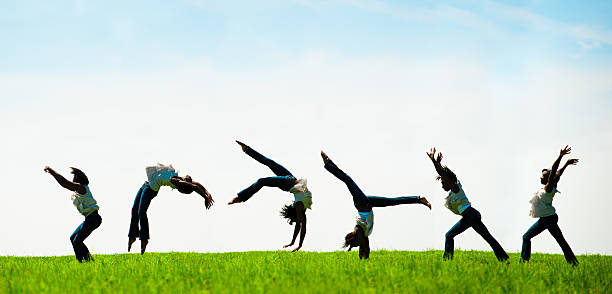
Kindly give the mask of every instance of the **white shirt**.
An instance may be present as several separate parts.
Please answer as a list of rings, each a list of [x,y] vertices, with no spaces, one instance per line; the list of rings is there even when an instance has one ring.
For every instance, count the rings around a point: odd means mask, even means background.
[[[173,177],[178,176],[178,174],[174,168],[170,165],[166,166],[159,163],[155,166],[146,167],[146,171],[150,188],[155,191],[159,191],[161,186],[168,186],[174,189],[174,185],[171,183],[170,179]]]
[[[373,230],[374,218],[373,211],[369,211],[371,212],[358,212],[357,216],[356,217],[356,225],[360,226],[363,230],[364,234],[367,238],[371,234]]]
[[[456,183],[459,189],[459,193],[455,193],[451,190],[446,198],[445,206],[455,214],[459,215],[469,207],[472,206],[468,199],[460,183]]]
[[[556,189],[550,192],[546,192],[545,188],[541,188],[541,189],[537,191],[529,202],[532,204],[530,212],[530,216],[537,218],[543,217],[550,216],[556,213],[555,209],[552,205],[553,198],[556,193],[561,193]]]
[[[288,191],[293,194],[294,194],[294,203],[301,202],[304,204],[305,209],[311,209],[312,203],[312,193],[308,190],[307,185],[307,180],[303,178],[302,178],[298,180],[298,182]]]
[[[73,203],[77,209],[82,215],[87,216],[91,213],[95,211],[99,210],[99,206],[98,206],[96,201],[93,197],[87,185],[82,186],[86,189],[86,194],[80,194],[76,192],[70,197]]]

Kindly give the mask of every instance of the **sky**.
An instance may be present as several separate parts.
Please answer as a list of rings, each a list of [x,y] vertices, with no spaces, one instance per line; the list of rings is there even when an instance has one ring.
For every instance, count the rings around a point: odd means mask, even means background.
[[[564,235],[576,254],[612,254],[611,216],[612,201],[605,186],[612,153],[612,1],[559,2],[555,1],[418,1],[300,0],[288,1],[77,1],[0,1],[0,131],[3,137],[0,149],[2,187],[0,211],[0,255],[73,255],[68,237],[83,219],[70,201],[71,192],[60,187],[43,169],[46,164],[68,177],[70,166],[80,167],[89,177],[91,191],[99,204],[103,223],[85,242],[93,253],[126,253],[130,213],[135,194],[146,179],[145,167],[156,163],[173,164],[181,175],[189,174],[211,192],[217,203],[207,211],[201,198],[163,188],[148,209],[151,235],[148,251],[182,251],[213,252],[279,250],[290,241],[293,229],[278,216],[281,206],[292,201],[292,194],[266,187],[246,203],[230,206],[225,203],[257,179],[273,173],[241,152],[234,140],[240,140],[287,167],[295,176],[307,178],[313,199],[303,251],[338,251],[345,234],[353,229],[355,210],[346,187],[324,169],[318,152],[323,149],[367,194],[384,196],[423,195],[434,205],[431,211],[417,204],[375,209],[375,226],[369,241],[373,249],[406,250],[444,249],[444,234],[460,219],[443,206],[445,194],[425,153],[433,145],[445,154],[444,161],[456,174],[473,206],[481,212],[484,223],[508,252],[520,252],[523,233],[537,220],[529,217],[530,199],[539,188],[540,170],[551,166],[561,148],[569,143],[580,163],[567,169],[560,181],[554,203]],[[486,243],[471,229],[455,238],[456,249],[491,250]],[[533,252],[562,253],[553,238],[546,231],[532,240]]]

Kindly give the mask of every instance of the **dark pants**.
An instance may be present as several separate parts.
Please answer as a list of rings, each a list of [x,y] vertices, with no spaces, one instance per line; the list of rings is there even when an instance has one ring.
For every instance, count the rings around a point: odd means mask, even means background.
[[[142,240],[149,240],[149,226],[148,222],[147,211],[152,199],[157,196],[158,192],[151,189],[148,182],[145,182],[141,187],[137,193],[134,202],[132,209],[130,226],[128,236],[131,237],[138,237]]]
[[[481,215],[477,210],[470,206],[461,214],[462,218],[445,234],[445,246],[444,259],[452,259],[454,252],[454,237],[460,234],[471,227],[491,246],[498,260],[503,261],[508,259],[509,257],[501,246],[491,234],[481,220]]]
[[[366,196],[353,180],[344,172],[340,169],[330,160],[323,167],[346,184],[353,198],[354,205],[358,210],[364,208],[380,207],[393,206],[403,204],[409,204],[420,203],[420,196],[408,196],[391,198],[375,196]]]
[[[270,168],[276,176],[272,177],[260,178],[250,186],[238,193],[238,198],[243,202],[248,200],[264,186],[271,187],[277,187],[284,191],[289,191],[295,184],[296,178],[284,167],[272,160],[266,157],[249,147],[247,147],[245,153],[254,159]]]
[[[91,260],[91,255],[88,249],[84,243],[84,240],[96,229],[101,225],[102,219],[97,210],[86,216],[84,222],[80,224],[70,237],[70,240],[74,250],[76,258],[79,262]]]
[[[531,226],[523,236],[523,240],[521,258],[525,261],[529,261],[531,254],[531,239],[546,230],[548,230],[560,246],[564,254],[566,261],[571,264],[578,264],[578,261],[564,237],[558,225],[558,215],[556,214],[549,216],[540,218],[535,224]]]

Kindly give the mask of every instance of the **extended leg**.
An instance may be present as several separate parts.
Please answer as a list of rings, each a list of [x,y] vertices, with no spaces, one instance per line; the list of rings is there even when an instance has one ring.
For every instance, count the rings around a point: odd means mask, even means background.
[[[138,221],[139,223],[139,218],[138,214],[141,196],[142,193],[145,188],[148,184],[145,182],[138,191],[135,198],[132,209],[131,214],[130,228],[129,229],[128,237],[133,238],[134,238],[138,237],[140,233],[139,228]]]
[[[257,161],[265,165],[270,168],[275,175],[280,176],[291,176],[292,174],[285,168],[271,159],[264,156],[251,148],[247,146],[245,150],[245,153]]]
[[[324,166],[326,170],[327,170],[339,179],[345,183],[349,190],[353,198],[354,205],[358,210],[361,208],[367,208],[371,209],[372,205],[370,204],[367,196],[366,196],[352,179],[352,178],[345,173],[336,166],[331,160],[327,160]]]
[[[567,262],[574,265],[578,264],[578,261],[566,240],[565,239],[557,223],[550,225],[548,229],[551,234],[555,239],[560,246],[564,254],[565,258]]]
[[[463,216],[445,235],[445,251],[442,259],[453,259],[454,251],[454,237],[460,234],[469,228],[471,225],[470,221]]]
[[[239,192],[237,198],[242,202],[246,201],[249,199],[263,187],[265,186],[270,187],[277,187],[287,192],[295,183],[295,178],[290,175],[288,176],[281,176],[262,178],[259,179],[254,183],[250,186]]]
[[[542,232],[546,229],[546,225],[540,218],[537,222],[533,224],[523,236],[523,241],[522,246],[521,257],[523,261],[529,261],[531,254],[531,239],[536,236]]]
[[[141,194],[140,201],[138,208],[138,218],[140,225],[139,237],[141,241],[149,239],[149,228],[147,212],[149,206],[152,200],[157,194],[158,192],[153,190],[147,185],[143,190]]]
[[[494,253],[499,261],[506,261],[509,257],[505,251],[502,247],[497,241],[490,233],[482,221],[481,222],[480,214],[478,214],[478,219],[473,221],[472,227],[478,234],[482,236],[485,241],[490,245],[494,252]]]
[[[403,204],[421,204],[421,197],[417,196],[413,196],[391,197],[369,196],[367,196],[368,200],[372,207],[380,207],[393,206]]]

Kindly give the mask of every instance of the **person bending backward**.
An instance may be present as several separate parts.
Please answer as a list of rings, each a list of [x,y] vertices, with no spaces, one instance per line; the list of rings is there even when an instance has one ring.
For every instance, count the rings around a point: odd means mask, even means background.
[[[538,190],[530,201],[532,205],[530,215],[535,218],[539,218],[537,222],[530,227],[523,237],[521,256],[523,261],[529,261],[531,253],[531,239],[547,229],[560,246],[567,262],[573,265],[577,265],[578,261],[564,237],[558,225],[558,216],[555,209],[552,205],[553,198],[556,193],[560,193],[556,188],[559,180],[565,169],[570,165],[576,165],[579,159],[569,159],[561,169],[557,170],[563,156],[571,153],[571,147],[565,146],[554,163],[551,169],[543,169],[540,179],[541,184],[545,186]]]
[[[336,177],[345,183],[352,196],[354,205],[358,212],[356,219],[356,223],[354,231],[348,233],[345,237],[344,248],[348,248],[348,252],[354,247],[359,247],[359,255],[360,259],[368,259],[370,251],[369,242],[369,237],[373,231],[374,217],[372,207],[380,207],[393,206],[403,204],[421,204],[425,205],[431,209],[431,205],[425,197],[415,196],[409,196],[390,198],[375,196],[366,196],[353,180],[344,172],[335,165],[323,151],[320,152],[324,163],[324,168]]]
[[[307,186],[307,182],[305,178],[298,179],[293,176],[286,168],[259,153],[240,141],[236,141],[245,153],[254,159],[270,168],[276,176],[272,177],[261,178],[251,185],[238,193],[236,197],[231,200],[227,205],[244,202],[248,200],[264,186],[271,187],[277,187],[294,195],[294,203],[283,206],[280,215],[287,219],[289,224],[295,224],[292,240],[289,244],[282,246],[285,248],[293,246],[299,232],[300,238],[299,245],[291,251],[294,252],[300,250],[306,235],[306,226],[307,222],[306,213],[306,209],[311,209],[312,203],[312,195]]]
[[[159,163],[155,166],[146,167],[147,181],[146,180],[137,193],[134,202],[131,213],[131,219],[128,237],[128,253],[137,236],[141,241],[141,254],[145,253],[149,238],[149,231],[147,211],[151,201],[158,193],[159,189],[163,186],[167,186],[177,190],[181,193],[186,194],[190,194],[195,191],[204,198],[206,209],[210,209],[214,202],[213,198],[207,190],[200,183],[193,181],[189,174],[184,177],[179,177],[175,169],[170,165],[166,166]]]
[[[88,186],[89,181],[84,172],[77,168],[71,167],[74,176],[72,182],[68,180],[48,166],[45,166],[44,171],[50,174],[63,187],[71,191],[75,192],[71,198],[78,211],[85,217],[84,222],[80,224],[70,237],[70,241],[73,247],[76,257],[79,262],[93,260],[87,247],[85,246],[84,241],[91,233],[101,225],[102,219],[98,212],[99,208],[96,201],[93,197]]]
[[[454,213],[463,217],[445,234],[445,251],[443,257],[444,260],[449,259],[453,260],[454,250],[454,237],[460,234],[471,227],[490,245],[499,261],[506,261],[509,257],[502,247],[490,233],[481,220],[481,215],[471,204],[467,198],[461,184],[454,173],[446,166],[441,166],[442,153],[438,153],[437,158],[435,158],[436,153],[436,149],[433,147],[427,155],[431,160],[438,174],[437,179],[441,181],[442,187],[445,191],[449,191],[449,195],[445,199],[445,206]]]

